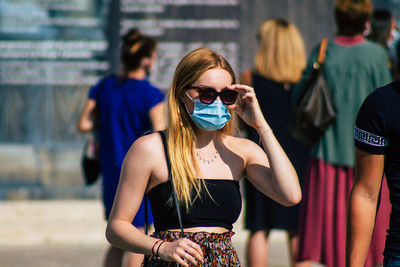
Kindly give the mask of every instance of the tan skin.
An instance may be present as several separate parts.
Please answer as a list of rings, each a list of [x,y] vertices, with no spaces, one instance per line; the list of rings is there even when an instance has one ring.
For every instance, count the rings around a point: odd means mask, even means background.
[[[259,230],[249,235],[247,243],[246,249],[247,267],[264,267],[268,265],[268,256],[269,252],[268,239],[271,229],[265,229],[263,230]],[[311,263],[307,261],[297,262],[295,261],[296,255],[298,251],[298,236],[296,232],[288,232],[287,235],[290,244],[288,248],[290,256],[290,266],[299,267],[310,267]],[[251,86],[251,72],[249,71],[244,72],[240,78],[240,81],[245,84]],[[289,84],[284,84],[284,87],[287,91],[289,88]]]
[[[77,123],[77,127],[78,131],[83,132],[90,132],[93,128],[93,122],[91,118],[91,114],[96,107],[96,101],[92,99],[88,99],[85,104],[83,108]],[[164,130],[166,125],[165,118],[165,103],[163,102],[154,106],[149,112],[149,117],[154,131]],[[156,60],[156,53],[154,52],[152,57],[143,59],[139,68],[131,71],[127,74],[129,78],[140,80],[144,80],[147,74],[147,70],[151,70],[153,62]],[[121,266],[124,252],[118,248],[112,246],[106,251],[106,256],[104,262],[104,266]],[[132,253],[130,253],[127,262],[127,266],[140,266],[140,264],[143,260],[143,255]],[[140,228],[141,232],[145,229]]]
[[[301,192],[296,173],[293,167],[274,136],[263,116],[252,88],[244,85],[232,85],[232,79],[227,71],[219,68],[214,68],[205,72],[193,85],[211,87],[221,92],[224,88],[238,91],[243,101],[243,106],[232,105],[227,108],[237,113],[248,124],[256,129],[259,133],[265,148],[265,152],[256,144],[248,140],[222,134],[212,131],[206,131],[195,128],[197,138],[196,151],[203,158],[211,157],[217,149],[219,156],[212,164],[199,163],[203,178],[210,179],[223,179],[239,181],[245,173],[251,182],[261,191],[275,200],[286,206],[297,204],[301,199]],[[168,181],[168,171],[161,138],[159,134],[155,133],[138,139],[132,146],[126,156],[123,166],[119,185],[106,232],[107,239],[113,244],[126,250],[151,255],[151,249],[157,239],[145,235],[130,223],[138,210],[143,195],[157,185]],[[159,256],[164,260],[178,263],[184,266],[194,265],[203,262],[203,255],[199,245],[187,239],[183,238],[178,240],[161,244],[159,248]],[[184,228],[188,232],[206,232],[223,233],[230,230],[220,227],[196,227],[194,228]],[[181,100],[186,106],[189,112],[193,112],[193,101],[188,97],[183,96]],[[193,99],[198,97],[198,89],[188,89],[187,94]]]
[[[77,129],[81,132],[88,132],[92,130],[93,126],[93,122],[90,117],[91,113],[95,109],[96,105],[96,101],[92,99],[88,99],[85,104],[82,111],[77,124]],[[156,105],[152,108],[148,114],[153,126],[153,130],[156,131],[164,130],[166,125],[165,118],[165,103],[162,102]],[[153,63],[156,59],[156,53],[154,52],[152,58],[144,58],[139,68],[128,73],[128,77],[133,79],[140,80],[144,80],[147,74],[147,70],[152,68]]]
[[[350,196],[347,223],[346,263],[346,267],[363,267],[366,257],[373,232],[378,200],[382,181],[384,166],[384,156],[371,154],[356,149],[355,180]]]

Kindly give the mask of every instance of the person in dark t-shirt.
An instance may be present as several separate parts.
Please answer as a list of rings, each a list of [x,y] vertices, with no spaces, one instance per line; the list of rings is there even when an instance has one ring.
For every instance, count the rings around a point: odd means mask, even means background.
[[[372,92],[365,100],[359,111],[354,130],[354,135],[356,150],[356,166],[355,171],[356,179],[351,192],[348,214],[346,266],[363,266],[371,238],[377,210],[379,206],[379,196],[382,184],[383,174],[386,176],[392,207],[390,218],[390,227],[387,233],[384,255],[384,267],[400,266],[400,105],[400,81],[395,81]]]

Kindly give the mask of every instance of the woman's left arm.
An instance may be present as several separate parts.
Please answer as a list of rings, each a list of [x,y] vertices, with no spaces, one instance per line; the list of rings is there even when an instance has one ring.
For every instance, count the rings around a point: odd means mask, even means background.
[[[91,118],[91,114],[95,108],[97,104],[95,100],[91,99],[88,99],[85,104],[83,108],[79,118],[77,122],[77,130],[80,132],[88,132],[92,130],[93,126],[93,122]]]
[[[261,111],[253,88],[243,85],[232,85],[231,88],[239,92],[241,97],[240,104],[228,107],[238,113],[245,123],[257,130],[264,148],[264,151],[254,143],[249,144],[247,149],[247,162],[245,171],[248,178],[259,190],[281,204],[287,206],[295,205],[301,201],[301,191],[296,171],[284,151],[275,137],[272,130],[266,121]]]
[[[282,148],[270,128],[266,126],[265,128],[257,130],[264,148],[264,151],[260,148],[267,156],[269,168],[267,168],[259,163],[263,156],[253,152],[250,154],[246,169],[246,173],[252,183],[261,191],[269,196],[276,201],[285,206],[291,206],[297,204],[302,200],[301,191],[296,171]],[[266,174],[268,178],[265,179]]]

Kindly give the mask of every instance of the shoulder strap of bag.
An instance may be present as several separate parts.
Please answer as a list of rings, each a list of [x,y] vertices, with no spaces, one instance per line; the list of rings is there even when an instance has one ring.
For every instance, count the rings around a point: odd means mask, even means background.
[[[299,106],[303,98],[306,94],[308,87],[309,82],[313,80],[313,75],[316,75],[319,71],[320,67],[321,67],[325,60],[327,46],[328,42],[328,38],[323,38],[321,41],[317,59],[313,64],[313,69],[310,75],[306,80],[305,85],[304,83],[302,87],[303,87],[298,96],[294,106],[297,107]]]
[[[162,131],[157,132],[159,133],[162,139],[164,151],[168,169],[168,173],[169,175],[168,179],[172,182],[172,180],[170,177],[171,169],[168,155],[167,151],[166,138],[165,133]],[[147,236],[149,226],[148,223],[148,218],[147,199],[147,194],[145,194],[145,200],[144,204],[145,210],[145,232]],[[180,215],[180,212],[179,210],[178,217],[181,223]],[[172,188],[173,192],[175,192],[173,185]],[[175,203],[175,198],[174,201]]]
[[[182,236],[183,238],[184,233],[181,216],[179,205],[173,181],[171,178],[171,171],[169,159],[167,151],[167,146],[165,133],[163,131],[159,131],[160,134],[162,139],[164,150],[165,155],[168,168],[169,178],[168,178],[171,184],[174,203],[175,205],[178,218]],[[147,201],[147,195],[145,195],[145,230],[146,236],[148,233],[148,222]],[[149,257],[147,254],[144,259],[143,264],[142,266],[147,267],[149,266]],[[178,267],[180,266],[178,263],[174,264]]]
[[[147,200],[148,202],[147,194],[145,194],[144,199],[144,203],[145,213],[144,211],[145,219],[145,224],[144,231],[147,236],[148,234],[149,229],[148,218],[148,207]],[[144,267],[148,267],[149,265],[149,255],[145,255],[144,258],[142,266]]]
[[[175,205],[178,218],[179,224],[181,231],[183,237],[184,232],[183,227],[181,215],[179,204],[177,197],[173,180],[171,177],[171,168],[167,150],[167,145],[165,133],[162,131],[159,132],[162,138],[164,149],[164,151],[168,167],[169,178],[168,178],[171,184],[172,190],[172,194],[173,200]]]
[[[168,179],[171,180],[172,180],[171,177],[171,168],[169,159],[168,155],[167,148],[166,136],[164,131],[159,131],[160,134],[162,139],[164,151],[165,156],[168,168],[168,172],[169,176]]]
[[[317,61],[318,62],[320,66],[321,65],[324,63],[326,54],[326,50],[328,42],[328,40],[327,38],[323,38],[321,42]]]

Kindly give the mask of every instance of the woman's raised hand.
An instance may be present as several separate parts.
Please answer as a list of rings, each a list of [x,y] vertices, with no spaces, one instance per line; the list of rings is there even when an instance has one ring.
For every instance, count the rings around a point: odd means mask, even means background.
[[[245,85],[238,84],[228,86],[229,89],[232,89],[238,92],[240,100],[237,101],[237,104],[234,104],[227,107],[232,110],[238,114],[246,124],[256,129],[260,129],[265,126],[266,122],[261,110],[253,88],[249,86]]]
[[[197,266],[201,263],[203,263],[203,254],[201,249],[199,245],[190,240],[185,238],[182,238],[172,242],[165,242],[161,244],[158,250],[158,254],[163,260],[171,262],[176,262],[183,266],[187,266],[192,265]]]

